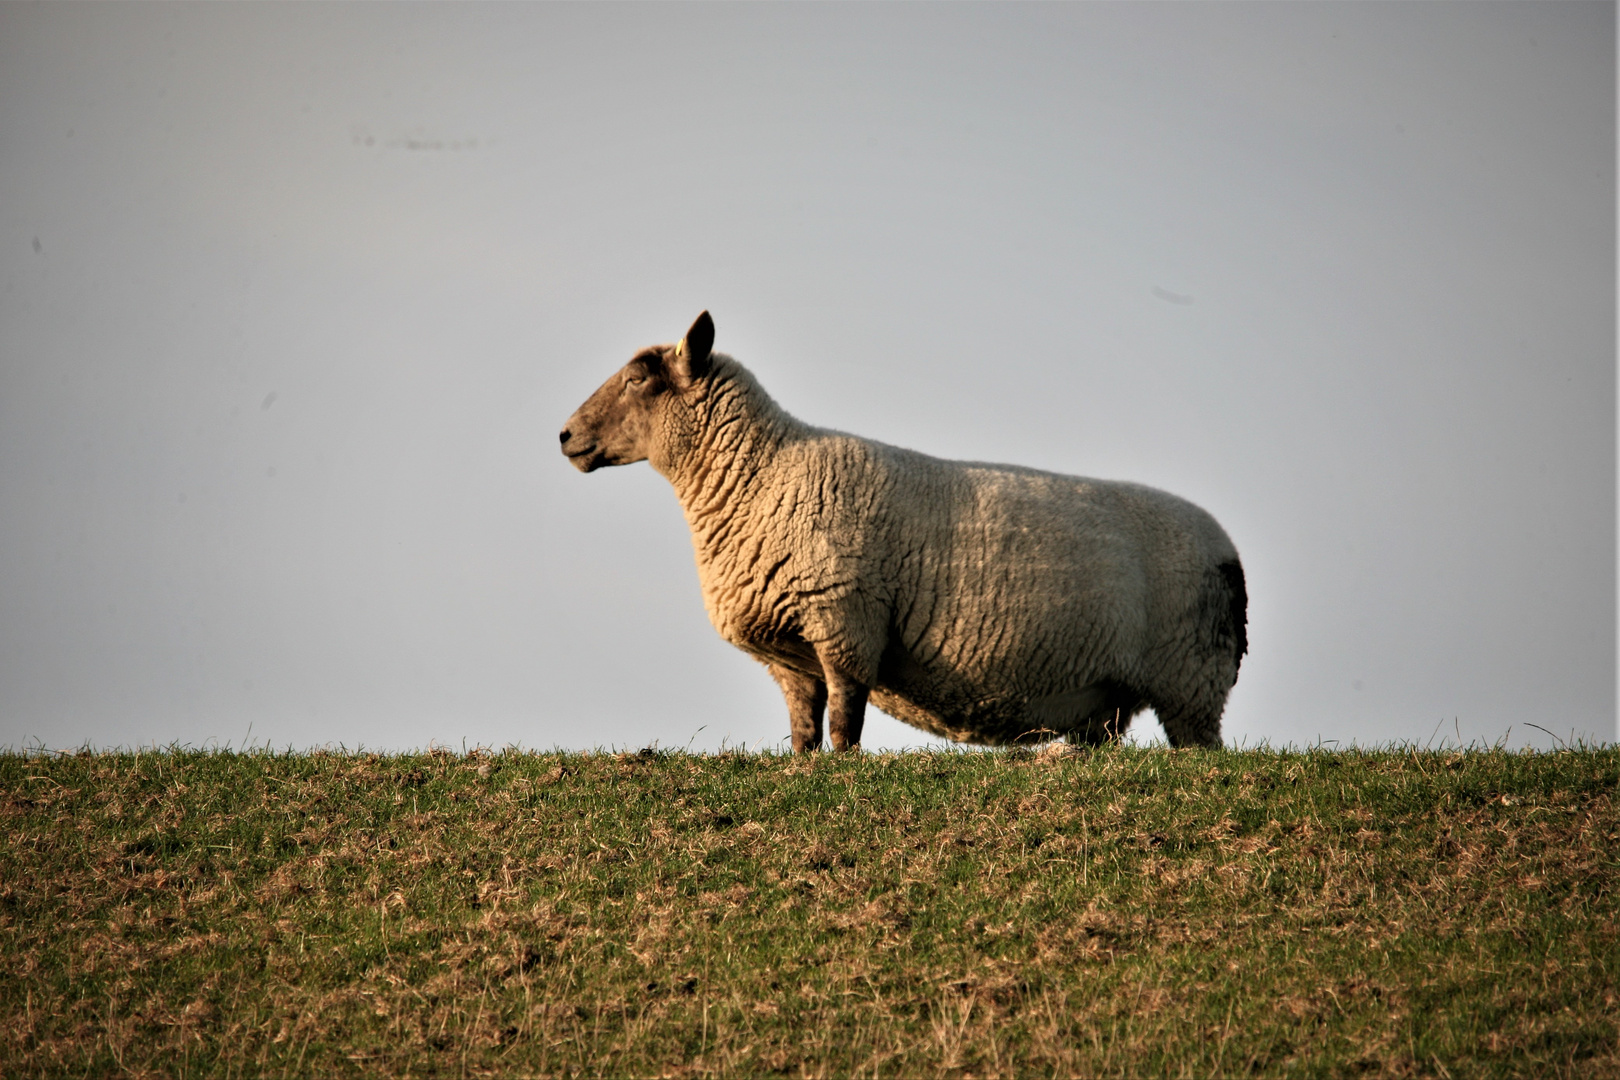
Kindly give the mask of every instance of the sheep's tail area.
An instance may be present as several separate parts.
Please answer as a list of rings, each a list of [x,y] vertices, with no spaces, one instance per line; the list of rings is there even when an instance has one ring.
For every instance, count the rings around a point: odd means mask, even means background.
[[[1248,652],[1247,625],[1247,605],[1248,601],[1244,573],[1240,563],[1236,558],[1219,564],[1217,569],[1223,581],[1227,600],[1222,629],[1226,638],[1232,642],[1234,649],[1234,678],[1241,665],[1242,657]]]

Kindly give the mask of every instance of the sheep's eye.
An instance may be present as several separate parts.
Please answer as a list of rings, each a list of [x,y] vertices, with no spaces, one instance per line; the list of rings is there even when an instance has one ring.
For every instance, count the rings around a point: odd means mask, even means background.
[[[640,373],[627,373],[626,378],[626,384],[630,386],[639,386],[645,383],[647,379],[646,373],[642,372]]]

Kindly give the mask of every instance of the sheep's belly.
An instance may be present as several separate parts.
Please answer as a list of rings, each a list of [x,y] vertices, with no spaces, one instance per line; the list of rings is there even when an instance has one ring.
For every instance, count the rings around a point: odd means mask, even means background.
[[[1115,689],[1103,683],[1030,700],[961,703],[944,708],[927,706],[884,686],[873,689],[870,699],[879,709],[910,725],[958,742],[994,745],[1039,742],[1070,734],[1080,735],[1084,741],[1097,741],[1110,721],[1121,726],[1130,715],[1117,709]]]
[[[1116,684],[1105,682],[1034,698],[1008,693],[985,695],[985,687],[922,669],[906,651],[894,644],[885,654],[877,685],[871,689],[870,700],[875,706],[905,723],[956,742],[992,745],[1041,742],[1065,735],[1082,741],[1095,743],[1111,731],[1121,730],[1136,707]],[[799,637],[783,635],[768,641],[749,640],[739,633],[732,641],[764,663],[781,665],[819,678],[824,677],[814,647]]]

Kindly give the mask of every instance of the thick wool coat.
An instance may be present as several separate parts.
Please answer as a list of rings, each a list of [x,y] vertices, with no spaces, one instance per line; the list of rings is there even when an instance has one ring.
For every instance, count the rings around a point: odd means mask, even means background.
[[[1062,475],[1006,465],[951,461],[802,423],[780,408],[740,363],[716,352],[709,372],[650,432],[648,459],[672,482],[690,526],[706,610],[722,637],[767,663],[821,680],[827,663],[871,690],[872,703],[909,724],[957,741],[999,744],[1062,736],[1095,743],[1120,731],[1141,708],[1153,706],[1175,745],[1219,745],[1221,715],[1246,647],[1246,590],[1235,546],[1212,517],[1186,500],[1146,486]]]

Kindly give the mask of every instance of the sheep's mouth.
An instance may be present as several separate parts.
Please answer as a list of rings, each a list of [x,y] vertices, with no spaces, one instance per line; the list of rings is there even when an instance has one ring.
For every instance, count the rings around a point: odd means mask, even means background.
[[[577,451],[564,451],[565,455],[573,465],[583,473],[589,473],[602,466],[605,462],[605,457],[595,446]]]

